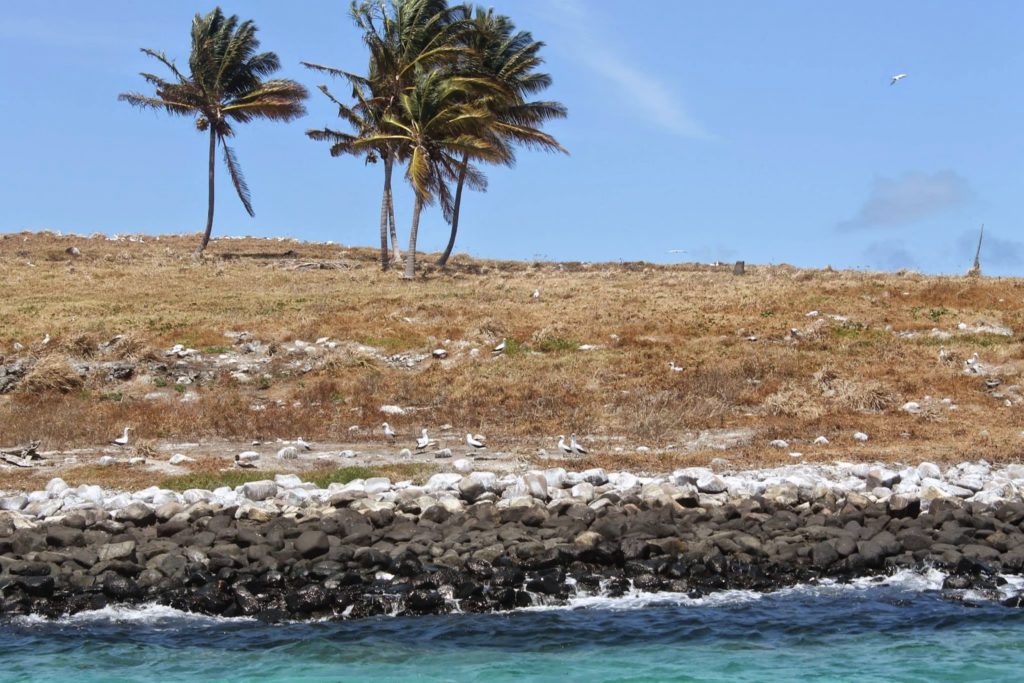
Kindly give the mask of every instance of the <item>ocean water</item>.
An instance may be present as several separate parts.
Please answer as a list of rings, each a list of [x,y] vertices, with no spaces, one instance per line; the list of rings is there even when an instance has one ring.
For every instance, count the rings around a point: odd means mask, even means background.
[[[1024,679],[1024,610],[1004,607],[985,595],[966,593],[953,600],[938,591],[942,576],[904,574],[884,581],[794,588],[766,595],[729,591],[695,600],[682,595],[631,594],[621,598],[584,597],[559,608],[530,608],[506,614],[376,618],[350,621],[268,625],[245,619],[222,619],[190,615],[162,607],[109,608],[56,621],[19,617],[0,624],[0,681],[487,681],[760,681],[1019,681]]]

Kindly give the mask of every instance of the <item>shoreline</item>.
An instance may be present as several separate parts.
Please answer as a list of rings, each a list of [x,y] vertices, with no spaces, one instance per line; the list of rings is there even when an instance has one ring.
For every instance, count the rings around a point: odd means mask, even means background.
[[[903,570],[939,569],[947,573],[943,588],[994,590],[1024,568],[1024,465],[993,468],[983,461],[950,467],[944,472],[929,462],[900,471],[869,465],[799,466],[721,475],[705,468],[687,468],[663,477],[640,477],[624,472],[546,470],[506,476],[480,472],[435,474],[424,487],[378,478],[318,489],[292,474],[215,492],[146,490],[133,494],[106,492],[94,486],[71,487],[54,478],[44,491],[0,497],[1,616],[33,614],[57,616],[118,604],[161,604],[190,612],[226,616],[253,616],[268,621],[365,617],[372,615],[499,611],[567,600],[584,591],[614,596],[633,590],[704,595],[729,588],[765,592],[826,579],[841,582]],[[1024,605],[1024,595],[1015,590],[1001,601],[1008,605]]]

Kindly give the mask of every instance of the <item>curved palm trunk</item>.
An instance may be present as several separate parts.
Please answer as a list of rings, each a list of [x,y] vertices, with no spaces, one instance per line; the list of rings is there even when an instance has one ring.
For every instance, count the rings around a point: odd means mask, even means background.
[[[393,260],[396,262],[401,262],[402,256],[398,241],[396,229],[396,222],[394,208],[393,194],[389,184],[388,193],[388,206],[389,216],[390,236],[393,252]]]
[[[421,199],[417,196],[414,209],[410,234],[409,248],[406,257],[404,279],[411,280],[415,278],[415,260],[419,221],[423,203]]]
[[[437,265],[444,268],[453,250],[458,229],[462,193],[466,177],[468,166],[468,154],[464,154],[460,168],[453,208],[450,236],[448,243],[443,253],[437,262]]]
[[[201,242],[195,253],[196,257],[204,251],[208,244],[211,236],[214,215],[215,187],[215,163],[216,133],[211,125],[210,133],[209,154],[208,181],[208,214],[206,228]]]
[[[390,157],[386,156],[384,160],[385,181],[382,196],[380,219],[380,252],[381,266],[382,270],[387,270],[389,266],[388,233],[391,179],[392,167]]]

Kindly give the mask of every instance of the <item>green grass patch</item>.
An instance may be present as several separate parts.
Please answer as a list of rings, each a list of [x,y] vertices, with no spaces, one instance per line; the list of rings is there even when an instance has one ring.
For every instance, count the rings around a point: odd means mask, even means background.
[[[387,336],[375,337],[377,336],[365,336],[358,339],[361,344],[379,349],[387,353],[395,353],[412,349],[418,349],[424,345],[426,340],[409,337]]]
[[[541,340],[536,346],[536,350],[545,353],[565,351],[574,351],[578,349],[581,344],[577,341],[554,337],[548,337]]]
[[[334,469],[322,469],[295,473],[305,482],[313,483],[320,488],[327,488],[331,483],[345,484],[357,479],[365,479],[373,477],[388,477],[394,482],[408,479],[418,482],[425,481],[432,468],[422,464],[397,464],[389,466],[375,468],[359,466],[346,467]],[[225,486],[232,488],[254,481],[273,480],[279,471],[243,470],[233,469],[224,471],[201,471],[167,478],[160,483],[161,487],[176,491],[183,491],[189,489],[199,489],[212,490]]]
[[[231,350],[230,347],[222,345],[216,345],[212,346],[208,346],[203,348],[203,353],[211,355],[217,355],[227,353]]]

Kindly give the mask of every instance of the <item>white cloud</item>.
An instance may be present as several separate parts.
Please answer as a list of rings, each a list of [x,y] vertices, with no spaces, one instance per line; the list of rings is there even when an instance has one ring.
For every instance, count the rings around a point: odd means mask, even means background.
[[[840,230],[849,230],[878,227],[892,227],[910,224],[967,203],[972,199],[973,194],[967,180],[953,171],[945,170],[934,173],[910,172],[899,178],[876,177],[870,195],[854,217],[837,225]]]
[[[601,31],[595,20],[595,9],[579,0],[549,0],[547,17],[566,31],[565,36],[573,43],[571,57],[609,81],[626,96],[622,99],[631,103],[651,122],[674,134],[685,138],[706,140],[714,138],[684,107],[673,87],[648,69],[634,63],[611,47],[612,40]]]

